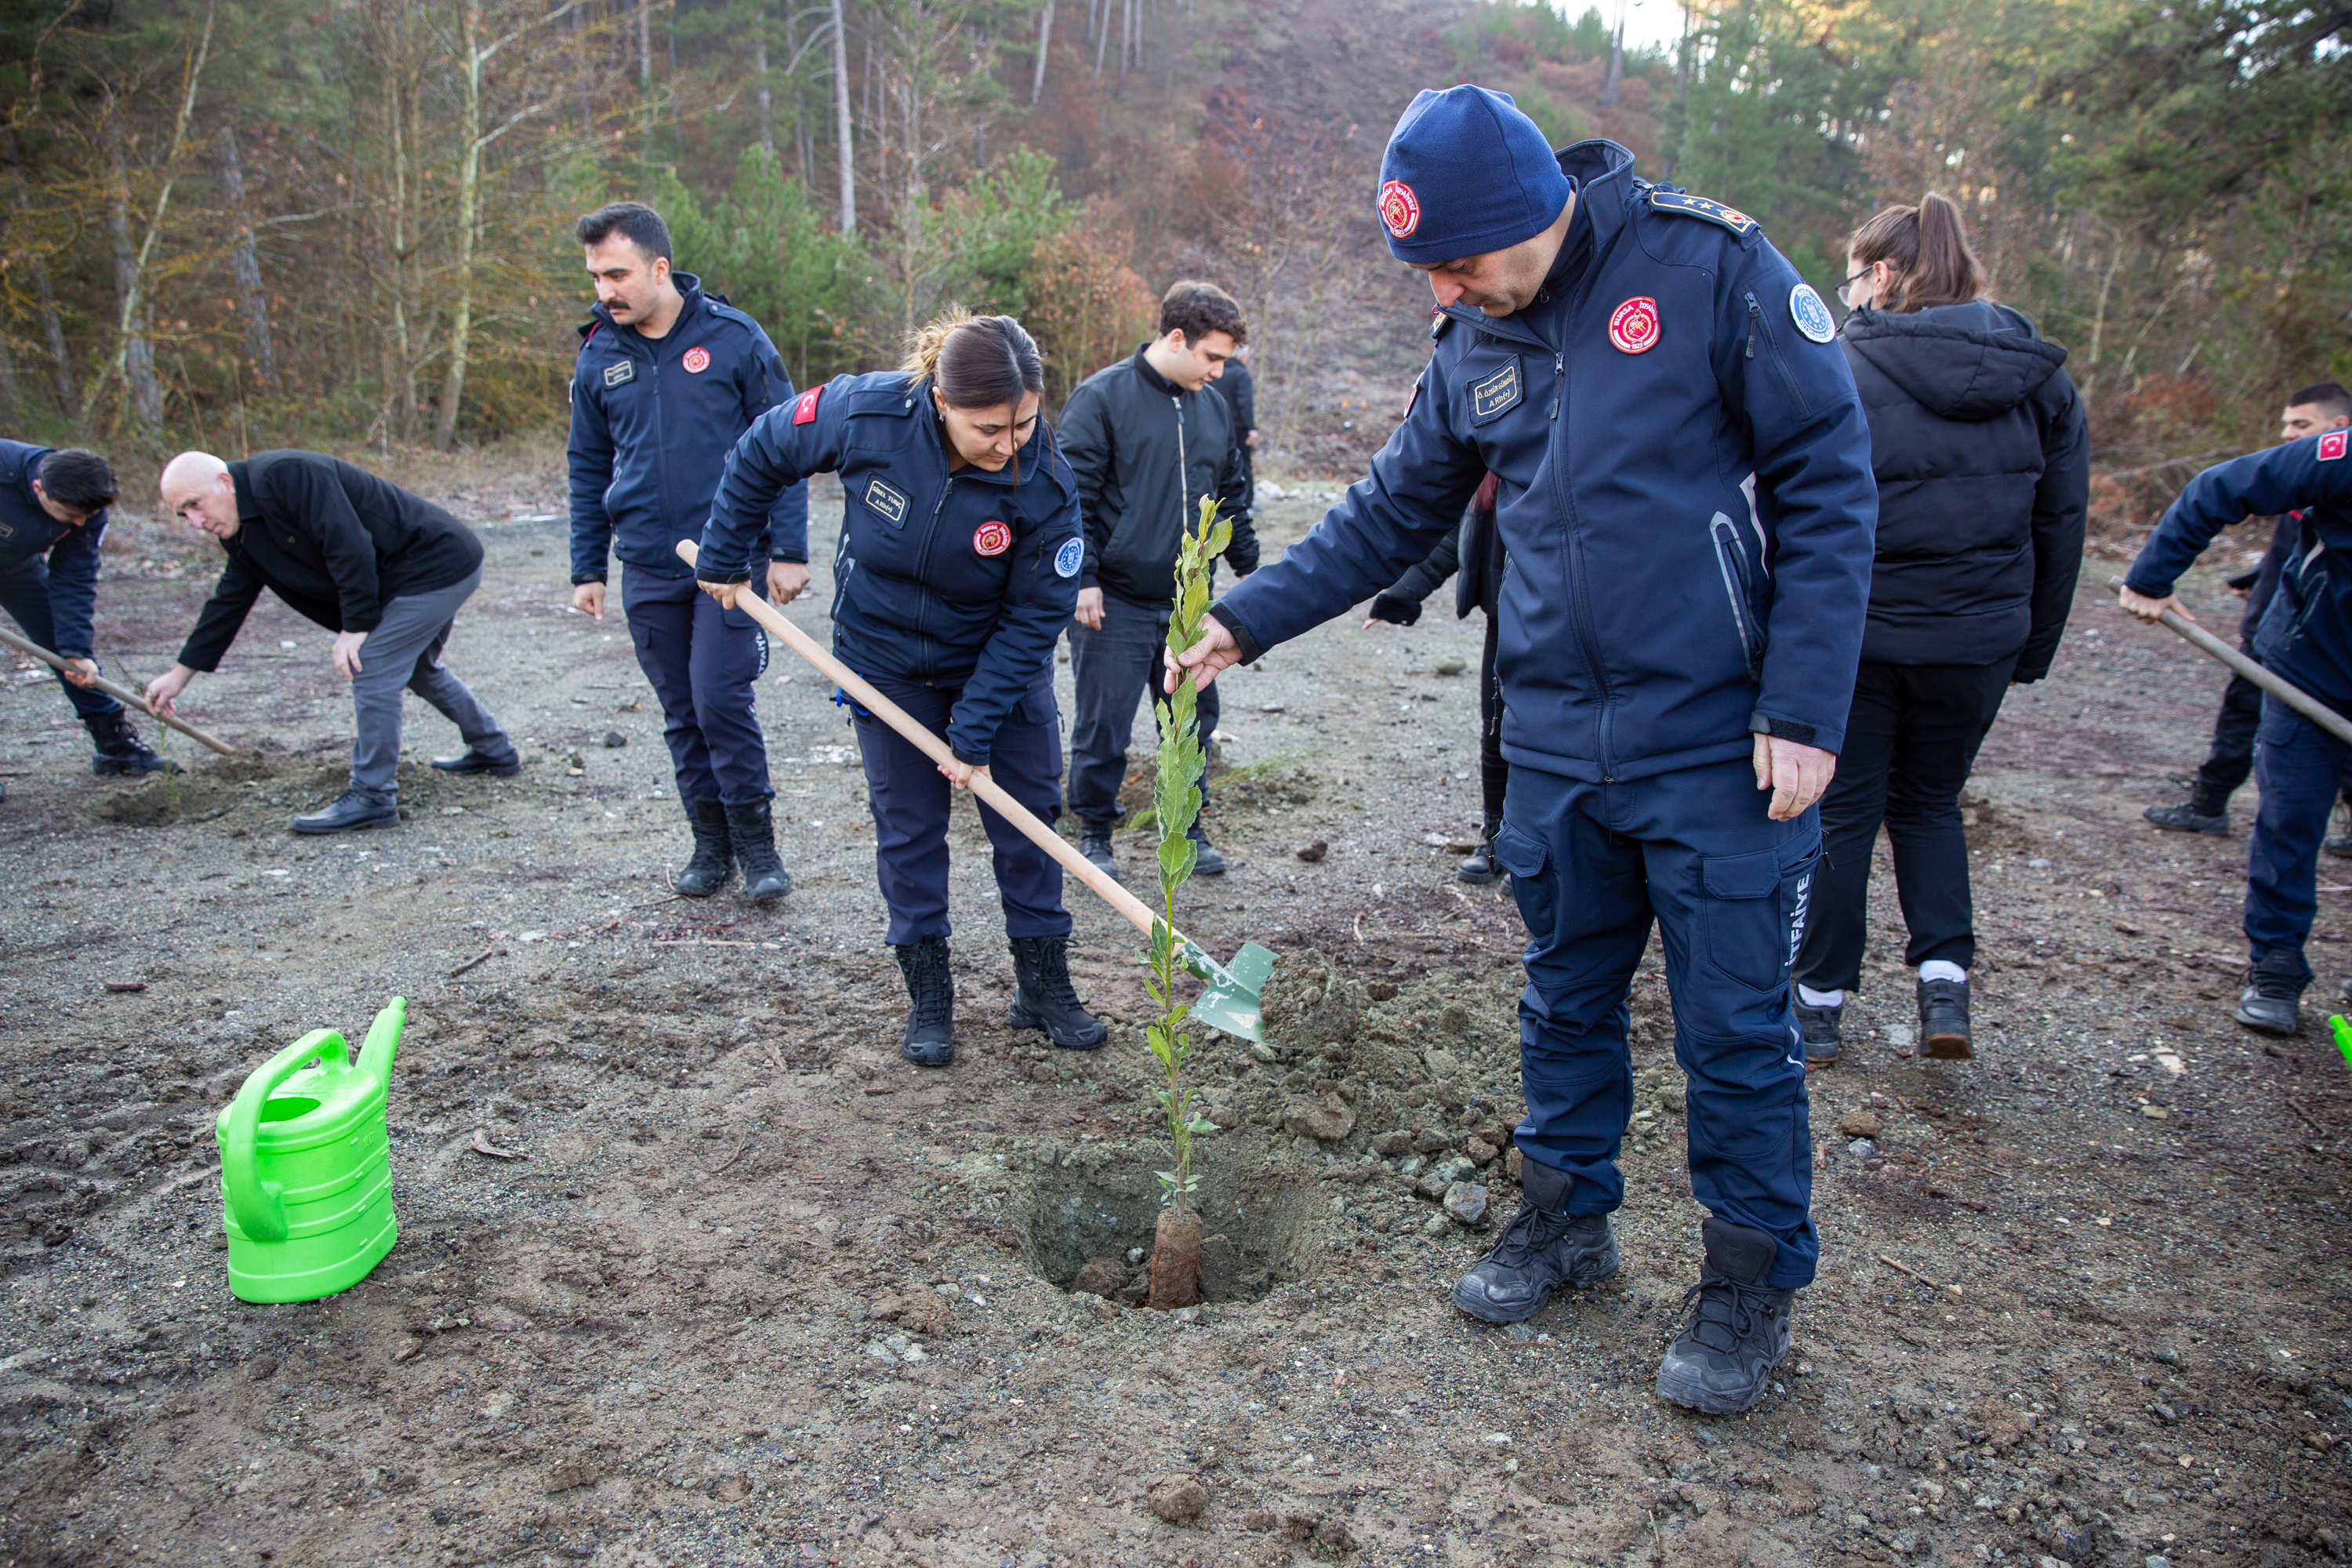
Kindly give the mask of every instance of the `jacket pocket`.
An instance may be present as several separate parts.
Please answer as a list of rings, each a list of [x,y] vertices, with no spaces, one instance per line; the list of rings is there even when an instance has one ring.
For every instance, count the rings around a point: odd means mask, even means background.
[[[1765,648],[1765,637],[1755,615],[1751,574],[1747,551],[1735,522],[1720,511],[1716,513],[1709,527],[1731,619],[1750,678],[1759,677]]]
[[[1784,986],[1803,936],[1813,870],[1820,851],[1817,834],[1780,847],[1738,855],[1700,857],[1701,921],[1708,968],[1756,992],[1769,992]]]
[[[1532,941],[1538,946],[1548,945],[1556,934],[1558,898],[1549,870],[1549,853],[1543,843],[1507,822],[1498,831],[1494,842],[1494,857],[1511,877],[1512,891]]]

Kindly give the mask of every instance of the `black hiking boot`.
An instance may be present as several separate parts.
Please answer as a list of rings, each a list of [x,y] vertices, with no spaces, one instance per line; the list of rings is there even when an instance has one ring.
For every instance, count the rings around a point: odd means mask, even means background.
[[[1227,869],[1227,861],[1223,853],[1211,843],[1197,818],[1187,835],[1195,846],[1196,858],[1193,870],[1196,875],[1210,876],[1223,875]]]
[[[908,945],[892,948],[910,995],[911,1006],[902,1035],[902,1058],[915,1066],[945,1067],[953,1061],[953,984],[950,965],[950,948],[947,937],[936,936]]]
[[[2146,807],[2143,817],[2161,829],[2225,837],[2230,833],[2226,802],[2213,803],[2200,800],[2192,796],[2190,800],[2178,805]]]
[[[2323,848],[2326,853],[2335,858],[2352,858],[2352,831],[2345,834],[2328,836],[2323,841]]]
[[[1484,822],[1478,847],[1458,864],[1456,874],[1457,879],[1467,884],[1485,885],[1493,883],[1501,873],[1494,856],[1494,842],[1501,826],[1498,818],[1488,817]]]
[[[1080,848],[1081,856],[1107,875],[1118,880],[1117,864],[1112,840],[1112,828],[1108,825],[1101,826],[1088,825],[1084,830]]]
[[[504,753],[487,752],[470,743],[463,752],[454,756],[431,758],[428,763],[431,767],[441,772],[458,775],[487,774],[500,777],[510,777],[520,773],[522,766],[519,755],[510,745]]]
[[[163,757],[142,741],[122,710],[118,709],[110,712],[87,716],[82,720],[93,743],[92,773],[101,776],[120,775],[141,776],[156,773],[177,773],[184,770]]]
[[[1968,982],[1938,979],[1917,982],[1917,1002],[1919,1016],[1919,1055],[1933,1059],[1970,1059],[1973,1056],[1969,1015]]]
[[[1521,1205],[1495,1247],[1458,1280],[1452,1293],[1454,1305],[1470,1316],[1492,1323],[1520,1322],[1539,1313],[1556,1288],[1593,1286],[1616,1275],[1620,1265],[1612,1229],[1607,1215],[1573,1215],[1564,1212],[1574,1181],[1567,1173],[1528,1159],[1522,1162]]]
[[[1706,1254],[1699,1284],[1685,1295],[1691,1315],[1668,1349],[1655,1377],[1659,1394],[1677,1404],[1712,1415],[1737,1414],[1762,1399],[1772,1371],[1789,1352],[1794,1291],[1765,1284],[1780,1245],[1768,1234],[1711,1215],[1701,1226]]]
[[[687,897],[698,898],[711,895],[733,875],[727,807],[717,799],[698,799],[684,803],[694,841],[694,852],[674,880],[674,891]]]
[[[2282,1036],[2300,1035],[2299,998],[2310,981],[2299,955],[2277,949],[2248,968],[2245,977],[2245,987],[2233,1014],[2236,1022],[2262,1032]]]
[[[352,787],[347,789],[333,804],[314,812],[297,816],[290,823],[291,830],[298,834],[322,835],[397,825],[400,816],[394,799]]]
[[[1092,1050],[1104,1044],[1108,1026],[1087,1012],[1074,990],[1066,963],[1067,936],[1012,939],[1009,943],[1015,965],[1016,984],[1007,1019],[1013,1029],[1042,1029],[1055,1047],[1067,1050]]]
[[[746,895],[753,901],[764,904],[789,894],[793,884],[774,847],[772,803],[764,799],[725,805],[724,812],[728,844],[744,876]]]
[[[1815,1006],[1806,1004],[1800,995],[1794,1002],[1794,1015],[1801,1034],[1806,1066],[1809,1070],[1832,1066],[1839,1059],[1842,1050],[1841,1024],[1843,1005]]]

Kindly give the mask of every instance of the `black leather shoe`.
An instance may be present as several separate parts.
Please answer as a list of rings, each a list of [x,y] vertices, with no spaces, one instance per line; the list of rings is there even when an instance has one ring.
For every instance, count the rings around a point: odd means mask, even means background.
[[[1620,1266],[1612,1226],[1606,1215],[1570,1215],[1565,1210],[1574,1182],[1567,1173],[1530,1160],[1523,1160],[1521,1205],[1495,1247],[1458,1280],[1452,1294],[1455,1306],[1469,1315],[1492,1324],[1522,1321],[1539,1313],[1556,1288],[1592,1286],[1615,1276]]]
[[[2200,813],[2194,801],[2170,805],[2147,807],[2143,813],[2144,818],[2162,829],[2224,837],[2230,832],[2226,807],[2217,814]]]
[[[323,835],[396,825],[400,817],[394,800],[377,796],[355,788],[347,789],[334,803],[321,809],[292,819],[291,829],[298,834]]]
[[[1188,836],[1194,844],[1196,858],[1193,869],[1195,875],[1211,876],[1223,875],[1227,869],[1227,859],[1209,840],[1196,820]]]
[[[1706,1255],[1699,1283],[1685,1295],[1692,1314],[1668,1349],[1656,1376],[1657,1392],[1665,1399],[1707,1414],[1727,1415],[1747,1410],[1763,1398],[1772,1372],[1790,1348],[1794,1290],[1766,1285],[1780,1244],[1769,1235],[1710,1215],[1702,1226]]]
[[[791,892],[793,882],[774,847],[772,805],[767,799],[725,805],[727,841],[744,876],[746,894],[755,902],[771,902]]]
[[[1967,981],[1925,980],[1917,982],[1917,1003],[1919,1014],[1919,1055],[1931,1059],[1969,1059],[1973,1057]]]
[[[2232,1015],[2236,1022],[2261,1032],[2282,1036],[2300,1035],[2299,997],[2309,982],[2298,955],[2273,952],[2246,971],[2245,988]]]
[[[177,773],[184,770],[159,754],[142,741],[121,708],[110,712],[85,717],[83,721],[91,737],[93,745],[92,772],[100,776],[142,776],[156,773]]]
[[[2352,858],[2352,833],[2338,835],[2332,835],[2323,840],[2323,848],[2326,854],[2337,858]]]
[[[1009,942],[1015,966],[1016,984],[1007,1020],[1013,1029],[1042,1029],[1055,1047],[1067,1050],[1092,1050],[1102,1045],[1108,1037],[1108,1026],[1086,1010],[1070,980],[1066,960],[1067,936],[1014,939]]]
[[[673,880],[674,890],[684,897],[704,898],[716,891],[733,875],[727,806],[714,799],[698,799],[684,803],[694,841],[693,855]]]
[[[489,774],[502,777],[514,776],[521,771],[520,756],[511,750],[501,755],[484,752],[470,744],[464,752],[455,756],[430,758],[430,767],[452,774]]]
[[[953,984],[950,964],[950,950],[946,937],[931,937],[917,943],[897,946],[893,950],[908,991],[911,1005],[902,1035],[902,1058],[911,1064],[925,1067],[946,1067],[953,1061]]]
[[[1806,1065],[1809,1069],[1830,1067],[1838,1060],[1842,1053],[1841,1024],[1843,1005],[1818,1007],[1810,1005],[1800,997],[1795,1002],[1794,1014],[1801,1033]]]
[[[1494,842],[1500,826],[1500,819],[1487,819],[1484,823],[1478,848],[1458,864],[1456,874],[1457,879],[1471,885],[1488,885],[1503,873],[1493,854]]]
[[[1088,826],[1085,830],[1080,847],[1081,856],[1115,880],[1118,879],[1111,827]]]

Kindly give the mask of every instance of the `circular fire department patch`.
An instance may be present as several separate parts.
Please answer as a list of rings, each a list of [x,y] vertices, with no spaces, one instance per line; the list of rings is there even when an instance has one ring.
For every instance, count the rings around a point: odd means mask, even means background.
[[[1417,197],[1412,190],[1401,181],[1390,180],[1381,186],[1378,200],[1379,212],[1386,227],[1397,239],[1408,237],[1416,230],[1421,214]]]
[[[992,557],[1005,552],[1012,542],[1012,532],[1003,522],[992,520],[982,524],[975,531],[972,542],[975,552],[984,557]]]
[[[686,352],[681,360],[682,366],[689,374],[698,374],[707,369],[711,362],[711,357],[706,348],[696,346]]]
[[[1628,300],[1616,308],[1609,321],[1609,340],[1619,351],[1631,354],[1641,353],[1654,346],[1659,338],[1660,324],[1656,302],[1654,298],[1643,296]]]

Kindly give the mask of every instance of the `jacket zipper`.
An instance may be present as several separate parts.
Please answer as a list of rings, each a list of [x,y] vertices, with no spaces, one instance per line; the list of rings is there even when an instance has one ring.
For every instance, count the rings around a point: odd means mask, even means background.
[[[1744,546],[1738,539],[1737,526],[1724,513],[1715,513],[1710,529],[1736,630],[1750,678],[1760,674],[1761,654],[1748,595],[1750,588]]]
[[[1184,421],[1180,395],[1171,395],[1171,401],[1175,416],[1179,452],[1179,490],[1180,494],[1179,530],[1179,549],[1181,552],[1182,537],[1189,531],[1191,515]]]
[[[1563,477],[1568,468],[1568,454],[1561,449],[1570,423],[1558,417],[1567,400],[1568,387],[1564,372],[1564,350],[1552,350],[1558,374],[1552,420],[1552,479],[1555,497],[1566,524],[1571,605],[1580,650],[1601,694],[1601,712],[1597,727],[1601,769],[1604,783],[1614,783],[1609,722],[1614,698],[1593,634],[1577,514]],[[1580,288],[1559,314],[1563,334],[1585,292]]]
[[[1753,360],[1758,332],[1761,331],[1768,350],[1793,404],[1801,414],[1810,414],[1809,405],[1778,345],[1776,337],[1764,319],[1761,309],[1754,291],[1745,292],[1744,299],[1749,315],[1750,324],[1744,357]]]
[[[1565,387],[1564,353],[1556,352],[1554,355],[1555,381],[1555,393],[1550,410],[1549,417],[1556,421],[1559,416]]]
[[[919,586],[929,582],[928,567],[946,500],[950,497],[955,481],[953,473],[950,472],[943,480],[919,556],[916,570],[916,581]],[[924,610],[929,595],[919,591],[916,595],[917,609],[914,629],[919,647],[926,647],[923,640],[926,637]],[[927,647],[923,679],[928,679],[930,672],[930,662]]]

